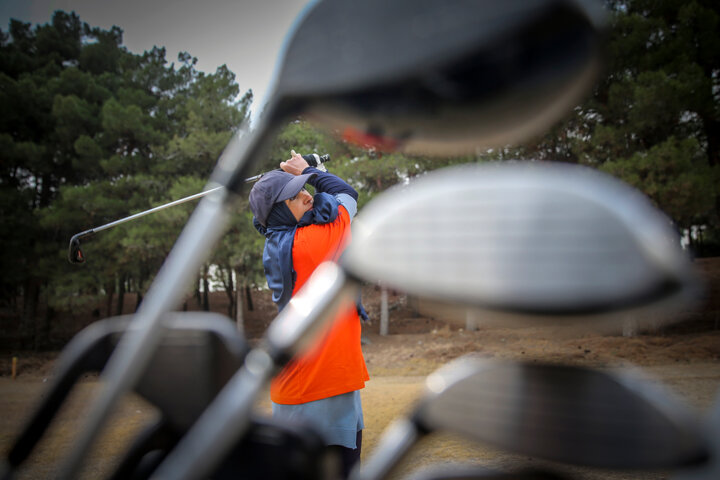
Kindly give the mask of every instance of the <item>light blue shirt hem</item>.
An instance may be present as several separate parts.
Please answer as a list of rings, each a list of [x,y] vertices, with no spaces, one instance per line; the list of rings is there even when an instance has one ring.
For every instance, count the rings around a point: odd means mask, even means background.
[[[340,445],[347,448],[357,449],[356,440],[357,432],[364,428],[364,422],[362,410],[360,391],[354,391],[328,398],[296,405],[289,405],[272,403],[273,417],[277,419],[285,419],[289,421],[297,421],[306,423],[316,430],[322,437],[326,445]]]

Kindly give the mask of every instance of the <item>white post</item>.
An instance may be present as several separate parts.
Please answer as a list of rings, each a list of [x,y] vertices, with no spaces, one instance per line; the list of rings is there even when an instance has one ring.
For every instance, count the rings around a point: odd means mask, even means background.
[[[387,336],[389,331],[389,318],[388,295],[387,288],[383,286],[381,289],[381,307],[380,330],[380,336]]]
[[[637,331],[638,327],[636,318],[633,316],[627,316],[623,322],[623,337],[634,337],[637,335]]]
[[[466,309],[466,331],[474,331],[478,330],[478,323],[475,311],[471,309]]]

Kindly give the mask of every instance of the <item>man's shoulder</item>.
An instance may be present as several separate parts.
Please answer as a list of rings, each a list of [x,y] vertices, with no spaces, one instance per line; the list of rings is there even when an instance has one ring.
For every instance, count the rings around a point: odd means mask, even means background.
[[[343,205],[339,205],[337,217],[331,222],[324,224],[313,224],[298,228],[295,235],[296,241],[311,238],[317,236],[323,237],[342,236],[345,230],[350,227],[351,221],[350,215],[347,210]]]
[[[350,194],[342,193],[335,196],[341,206],[345,207],[348,212],[351,219],[357,214],[357,202]]]

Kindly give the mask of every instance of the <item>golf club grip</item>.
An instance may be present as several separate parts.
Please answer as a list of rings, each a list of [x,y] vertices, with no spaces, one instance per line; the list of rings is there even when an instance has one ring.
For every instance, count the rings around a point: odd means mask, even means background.
[[[316,154],[310,154],[306,155],[302,155],[310,167],[319,168],[323,168],[322,165],[323,165],[331,160],[331,158],[329,154],[320,155]],[[254,176],[246,178],[243,183],[251,183],[257,181],[264,176],[266,172]],[[277,171],[282,171],[282,169],[278,168]]]
[[[327,163],[331,159],[329,154],[320,155],[316,154],[301,155],[308,162],[309,166],[313,167],[317,167],[323,165],[321,164]]]

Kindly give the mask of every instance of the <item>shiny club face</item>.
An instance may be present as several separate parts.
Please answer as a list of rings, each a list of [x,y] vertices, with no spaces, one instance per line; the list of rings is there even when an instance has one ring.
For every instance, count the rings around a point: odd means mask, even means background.
[[[313,197],[304,187],[297,195],[284,201],[291,211],[297,221],[299,221],[306,212],[312,209],[313,205]]]

